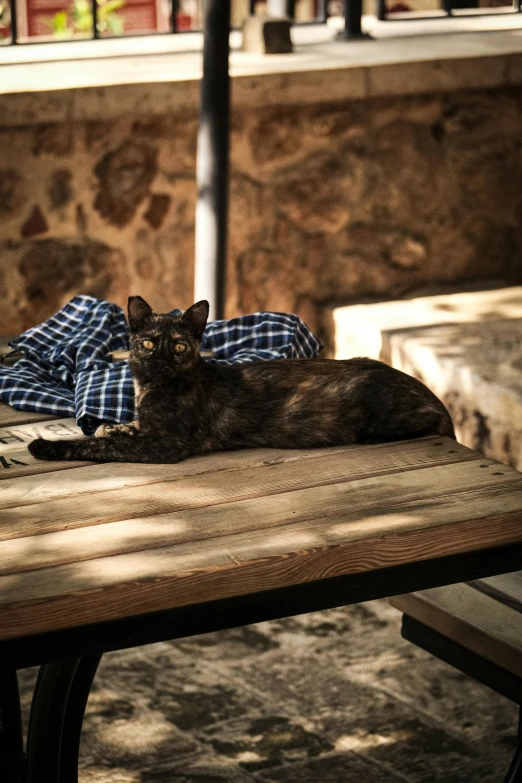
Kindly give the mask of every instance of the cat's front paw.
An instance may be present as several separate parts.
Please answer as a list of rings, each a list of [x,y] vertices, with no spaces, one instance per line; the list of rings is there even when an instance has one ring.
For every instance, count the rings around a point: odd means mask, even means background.
[[[139,430],[139,425],[137,421],[123,424],[101,424],[96,430],[94,434],[95,438],[102,438],[117,435],[122,435],[133,436],[137,434]]]
[[[57,452],[57,441],[51,441],[40,438],[35,440],[34,440],[28,444],[28,450],[31,455],[39,459],[43,459],[48,460],[57,459],[61,456]]]

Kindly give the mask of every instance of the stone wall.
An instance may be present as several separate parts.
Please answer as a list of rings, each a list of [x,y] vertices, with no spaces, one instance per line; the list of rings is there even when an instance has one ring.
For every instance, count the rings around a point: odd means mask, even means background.
[[[327,322],[324,316],[334,305],[369,299],[387,299],[421,291],[465,288],[473,282],[495,279],[510,284],[522,281],[522,88],[505,88],[438,95],[249,109],[242,106],[233,113],[230,225],[227,310],[229,315],[265,308],[298,312],[313,328],[324,334]],[[0,300],[2,333],[15,333],[50,315],[75,293],[88,293],[125,304],[128,294],[141,294],[160,310],[192,302],[197,111],[191,110],[147,119],[130,116],[112,120],[0,128]]]

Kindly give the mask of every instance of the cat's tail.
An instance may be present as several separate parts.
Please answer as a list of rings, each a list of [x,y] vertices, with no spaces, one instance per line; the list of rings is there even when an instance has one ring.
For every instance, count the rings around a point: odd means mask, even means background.
[[[176,463],[186,458],[189,453],[179,449],[176,443],[166,440],[137,435],[133,437],[129,436],[124,436],[51,441],[40,438],[32,441],[28,446],[29,452],[38,459],[51,460],[66,460],[96,462],[121,462],[144,463]]]

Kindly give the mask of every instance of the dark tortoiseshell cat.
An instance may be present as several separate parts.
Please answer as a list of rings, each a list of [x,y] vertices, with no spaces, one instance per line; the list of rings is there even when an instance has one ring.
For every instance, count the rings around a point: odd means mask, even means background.
[[[256,447],[309,448],[347,444],[380,442],[418,437],[429,434],[455,436],[450,416],[443,404],[419,381],[380,362],[365,358],[346,360],[277,360],[224,366],[200,359],[200,345],[208,314],[208,302],[197,302],[181,316],[155,313],[141,297],[130,297],[129,302],[130,364],[134,379],[137,419],[128,425],[101,425],[93,438],[65,441],[34,440],[29,446],[31,454],[42,459],[174,463],[191,456],[213,451]]]

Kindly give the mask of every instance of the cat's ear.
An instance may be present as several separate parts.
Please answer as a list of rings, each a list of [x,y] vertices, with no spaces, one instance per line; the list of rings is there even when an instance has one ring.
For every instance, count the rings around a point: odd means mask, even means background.
[[[147,318],[153,313],[152,309],[141,296],[131,296],[128,300],[128,316],[129,326],[131,331],[138,331],[145,320]]]
[[[207,322],[209,311],[209,303],[205,300],[201,300],[193,305],[184,312],[181,318],[182,322],[189,326],[194,335],[198,338],[202,337]]]

